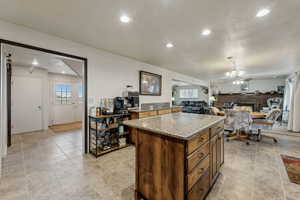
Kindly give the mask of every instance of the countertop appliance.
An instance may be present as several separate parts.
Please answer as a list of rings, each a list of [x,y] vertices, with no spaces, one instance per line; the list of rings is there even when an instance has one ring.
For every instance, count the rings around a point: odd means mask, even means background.
[[[114,100],[114,113],[121,114],[128,113],[128,111],[125,105],[125,99],[122,97],[115,97]]]
[[[139,92],[133,92],[129,91],[124,94],[123,95],[125,99],[125,106],[128,108],[138,108],[139,106]]]

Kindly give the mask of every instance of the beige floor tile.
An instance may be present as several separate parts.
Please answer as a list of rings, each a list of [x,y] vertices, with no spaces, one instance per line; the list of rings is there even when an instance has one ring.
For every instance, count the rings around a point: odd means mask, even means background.
[[[87,200],[133,200],[135,184],[135,147],[129,147],[103,156],[96,159],[91,155],[82,155],[81,132],[77,131],[55,134],[50,131],[41,131],[32,133],[13,136],[13,145],[9,150],[8,156],[3,161],[3,176],[0,180],[0,199],[11,200]],[[220,176],[207,199],[212,200],[272,200],[298,200],[300,195],[300,186],[289,181],[285,168],[280,157],[281,153],[300,157],[300,137],[277,135],[279,141],[276,145],[271,141],[253,142],[248,146],[242,142],[235,141],[225,142],[225,164],[222,169]]]

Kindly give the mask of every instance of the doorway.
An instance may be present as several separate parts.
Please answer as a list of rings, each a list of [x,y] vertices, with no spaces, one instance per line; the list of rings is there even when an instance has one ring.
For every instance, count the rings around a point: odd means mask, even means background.
[[[7,141],[8,147],[11,143],[11,135],[18,133],[29,132],[46,129],[50,126],[55,125],[79,122],[82,128],[81,132],[84,152],[87,153],[87,74],[87,59],[85,58],[32,46],[4,40],[0,40],[1,48],[1,65],[7,68],[7,83],[12,82],[6,87],[7,97],[6,101],[7,103],[6,121],[7,125]],[[18,62],[14,62],[14,55],[8,50],[12,49],[17,50],[21,49],[28,53],[34,52],[38,54],[50,57],[60,61],[62,67],[69,66],[70,69],[58,67],[59,65],[54,65],[50,63],[41,65],[40,66],[39,61],[33,59],[29,65],[18,66],[18,70],[14,71],[19,75],[13,76],[14,67],[12,64],[18,65],[19,60],[26,62],[26,56],[19,58]],[[72,91],[67,90],[59,95],[57,88],[71,85]],[[47,72],[47,78],[39,76],[41,71]],[[69,119],[62,121],[61,114],[70,114],[64,116]],[[23,71],[30,75],[26,77],[19,71]],[[81,83],[74,81],[72,79],[81,79]],[[61,77],[69,77],[67,81]],[[71,109],[63,110],[64,106]],[[44,95],[48,93],[48,99]],[[50,68],[46,71],[45,67]],[[41,59],[41,63],[45,62]],[[45,103],[49,100],[49,104]],[[62,108],[58,109],[54,106]]]
[[[182,106],[182,112],[201,114],[208,114],[208,88],[205,86],[198,85],[184,81],[172,79],[172,104],[175,106]]]

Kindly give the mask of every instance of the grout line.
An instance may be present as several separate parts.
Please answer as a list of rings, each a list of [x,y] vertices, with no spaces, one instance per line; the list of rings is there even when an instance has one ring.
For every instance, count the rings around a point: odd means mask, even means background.
[[[26,184],[27,194],[29,199],[32,199],[32,194],[29,189],[29,179],[25,165],[25,155],[23,147],[24,143],[23,144],[23,139],[21,136],[21,150],[22,156],[23,166],[23,170],[24,176],[26,180]]]

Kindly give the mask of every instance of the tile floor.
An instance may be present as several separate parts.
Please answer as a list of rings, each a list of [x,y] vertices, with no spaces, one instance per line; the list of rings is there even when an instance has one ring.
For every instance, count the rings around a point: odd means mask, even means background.
[[[135,147],[129,147],[106,155],[97,159],[91,156],[81,154],[82,150],[80,131],[60,133],[54,133],[50,131],[19,135],[13,137],[13,145],[9,149],[9,154],[3,161],[4,166],[0,183],[0,200],[7,200],[111,200],[133,200],[135,176],[134,166],[135,162]],[[220,177],[207,199],[212,200],[270,200],[299,200],[300,194],[300,186],[289,182],[280,154],[285,154],[300,157],[300,137],[278,135],[279,143],[275,144],[267,141],[259,143],[253,142],[249,146],[237,141],[225,142],[225,163]]]

